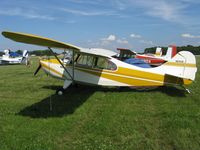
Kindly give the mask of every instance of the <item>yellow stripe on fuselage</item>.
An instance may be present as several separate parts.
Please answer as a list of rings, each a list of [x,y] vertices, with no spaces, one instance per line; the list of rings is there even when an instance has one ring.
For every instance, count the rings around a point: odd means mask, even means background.
[[[186,67],[190,67],[192,68],[196,67],[196,64],[185,63],[179,62],[168,62],[162,65],[174,66],[179,67],[184,67],[182,66]]]
[[[42,59],[41,61],[49,63],[60,64],[58,60],[56,59]]]
[[[55,73],[56,74],[61,77],[64,77],[64,74],[59,72],[55,69],[54,69],[49,65],[47,65],[43,63],[40,61],[41,64],[43,68],[44,68],[50,72],[50,71]]]

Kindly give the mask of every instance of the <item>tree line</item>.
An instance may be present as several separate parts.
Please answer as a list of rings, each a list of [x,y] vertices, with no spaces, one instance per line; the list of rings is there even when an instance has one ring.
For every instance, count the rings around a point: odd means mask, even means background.
[[[200,55],[200,46],[196,46],[189,45],[185,46],[178,46],[177,48],[177,52],[182,51],[189,51],[195,55]],[[48,50],[35,50],[33,51],[29,51],[29,55],[44,56],[52,56],[52,53]],[[144,51],[144,53],[152,53],[154,54],[156,50],[156,47],[152,47],[150,48],[146,48]],[[163,51],[163,55],[165,55],[168,47],[161,47]],[[16,51],[17,53],[22,55],[23,51],[24,50],[18,50]],[[2,51],[0,51],[0,56],[1,56],[5,53]]]
[[[189,51],[195,55],[200,55],[200,46],[196,46],[188,45],[186,46],[177,46],[177,52],[184,51]],[[154,54],[156,50],[156,47],[152,47],[150,48],[146,48],[144,51],[144,53],[153,53]],[[163,51],[163,55],[165,55],[168,47],[161,47]]]
[[[33,51],[29,51],[29,55],[43,56],[52,56],[52,53],[48,50],[35,50]]]

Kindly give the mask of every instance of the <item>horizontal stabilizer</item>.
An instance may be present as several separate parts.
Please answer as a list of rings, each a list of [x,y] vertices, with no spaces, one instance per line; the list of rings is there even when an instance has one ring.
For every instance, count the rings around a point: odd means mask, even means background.
[[[80,49],[80,48],[73,45],[61,42],[51,39],[43,37],[42,37],[35,35],[22,33],[14,32],[3,31],[5,32],[2,32],[2,35],[5,37],[10,39],[14,41],[23,43],[36,45],[41,46],[49,47],[53,48],[66,49],[76,50],[79,51]]]

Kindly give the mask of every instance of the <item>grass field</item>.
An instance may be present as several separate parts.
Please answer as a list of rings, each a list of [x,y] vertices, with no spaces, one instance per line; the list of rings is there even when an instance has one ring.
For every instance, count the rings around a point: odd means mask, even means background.
[[[200,72],[198,71],[195,82],[189,86],[192,94],[186,94],[181,90],[174,88],[160,88],[146,92],[124,89],[120,90],[111,88],[104,88],[84,86],[80,86],[77,88],[71,88],[62,96],[55,95],[56,89],[62,86],[63,82],[46,76],[43,72],[39,72],[38,76],[34,78],[33,73],[37,66],[37,60],[33,59],[33,65],[29,68],[22,65],[0,66],[0,150],[15,149],[23,150],[24,149],[44,150],[49,149],[129,149],[151,149],[196,150],[200,149],[200,79]],[[197,64],[200,68],[200,56]],[[50,102],[52,105],[52,111],[50,107]]]

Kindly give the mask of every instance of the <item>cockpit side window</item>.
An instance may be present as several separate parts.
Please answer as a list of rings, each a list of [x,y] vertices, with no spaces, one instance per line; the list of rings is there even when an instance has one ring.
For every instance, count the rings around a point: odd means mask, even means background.
[[[78,65],[83,65],[89,67],[93,67],[95,62],[94,60],[94,56],[93,56],[82,54],[81,53],[76,62]]]
[[[77,64],[84,65],[86,65],[87,58],[88,57],[84,55],[80,55],[78,61],[77,59]]]
[[[77,58],[76,56],[75,59],[75,64],[78,65],[86,67],[94,68],[99,69],[114,70],[118,69],[117,68],[117,66],[107,58],[93,55],[82,54],[78,54]]]

